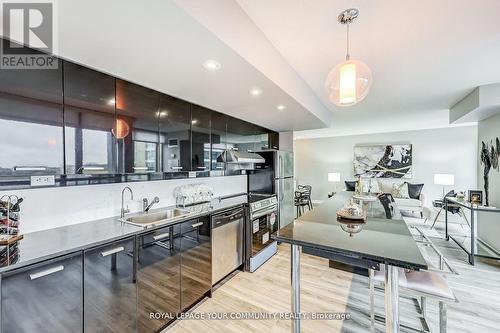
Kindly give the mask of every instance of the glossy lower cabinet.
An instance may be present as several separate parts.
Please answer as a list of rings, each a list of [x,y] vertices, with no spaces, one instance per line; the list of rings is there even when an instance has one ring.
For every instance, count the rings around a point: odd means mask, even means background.
[[[84,251],[84,332],[98,332],[133,333],[137,332],[137,305],[136,270],[136,257],[134,249],[135,236],[127,239],[89,250]]]
[[[83,320],[83,293],[82,255],[80,253],[59,259],[10,272],[2,275],[1,284],[1,333],[52,333],[83,332],[82,324]]]
[[[181,309],[185,310],[202,298],[211,288],[211,230],[210,219],[209,216],[185,222],[181,224],[181,230],[182,236],[180,240],[181,266]]]
[[[181,276],[180,265],[180,250],[177,242],[172,241],[175,231],[179,227],[178,225],[159,229],[155,231],[142,235],[138,237],[139,254],[137,278],[138,296],[138,332],[154,332],[158,331],[169,323],[180,311],[180,280]],[[161,318],[156,317],[150,318],[155,315],[164,316]]]
[[[152,333],[161,331],[181,313],[199,301],[211,291],[212,282],[211,233],[210,217],[207,216],[150,231],[85,250],[53,260],[4,273],[0,276],[1,304],[0,333],[62,333],[71,332]]]

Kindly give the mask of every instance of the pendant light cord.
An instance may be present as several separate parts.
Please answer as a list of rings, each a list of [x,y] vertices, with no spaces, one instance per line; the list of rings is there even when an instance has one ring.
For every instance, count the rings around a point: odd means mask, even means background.
[[[349,34],[349,27],[350,23],[348,21],[347,26],[347,37],[346,54],[346,61],[349,61],[350,59],[350,51]]]

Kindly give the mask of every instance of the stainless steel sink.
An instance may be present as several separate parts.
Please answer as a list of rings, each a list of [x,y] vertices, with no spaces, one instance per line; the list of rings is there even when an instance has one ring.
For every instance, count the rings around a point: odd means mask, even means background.
[[[155,226],[163,224],[174,221],[179,218],[183,217],[191,213],[190,211],[177,208],[172,208],[153,213],[145,213],[121,219],[122,221],[133,225],[140,226],[144,227]]]

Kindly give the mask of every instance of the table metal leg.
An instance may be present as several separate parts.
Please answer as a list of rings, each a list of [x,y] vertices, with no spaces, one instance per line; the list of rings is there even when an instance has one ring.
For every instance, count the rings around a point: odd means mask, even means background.
[[[432,224],[431,229],[433,229],[437,220],[441,213],[443,209],[443,207],[440,207],[440,208]]]
[[[448,242],[449,241],[448,226],[448,206],[446,198],[444,198],[445,212],[445,238]]]
[[[439,302],[439,332],[442,333],[446,333],[447,331],[447,313],[446,304],[443,302]]]
[[[465,212],[461,206],[460,208],[461,214],[462,214],[468,226],[470,227],[470,224],[467,217]]]
[[[300,246],[291,244],[291,288],[291,311],[294,317],[292,320],[292,333],[300,333],[301,329],[300,324],[301,324],[300,317]]]
[[[385,266],[385,303],[386,325],[386,333],[399,333],[399,289],[398,291],[399,283],[399,277],[398,268],[387,264]]]
[[[370,306],[370,333],[374,333],[375,326],[374,299],[374,270],[370,268],[368,269],[369,273],[369,286]]]
[[[471,253],[469,256],[469,263],[474,266],[475,262],[475,222],[474,211],[475,210],[471,209],[471,246],[470,251],[471,249]]]

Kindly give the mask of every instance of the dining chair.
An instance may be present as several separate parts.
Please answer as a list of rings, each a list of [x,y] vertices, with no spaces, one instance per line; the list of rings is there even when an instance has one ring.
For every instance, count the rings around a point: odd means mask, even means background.
[[[313,208],[311,197],[312,187],[311,185],[298,185],[298,190],[304,194],[304,196],[307,196],[307,203],[309,210],[312,210]]]
[[[300,217],[304,212],[304,208],[307,206],[310,210],[309,202],[309,198],[306,192],[296,191],[295,194],[294,204],[296,208],[296,218]]]
[[[402,296],[406,296],[416,300],[416,304],[421,316],[423,328],[416,328],[402,324],[401,326],[414,330],[425,332],[431,332],[427,323],[426,304],[429,298],[437,300],[439,308],[439,333],[446,333],[447,329],[447,304],[457,302],[458,301],[453,292],[449,287],[445,275],[458,275],[457,272],[430,239],[418,227],[414,227],[420,234],[414,237],[418,245],[430,248],[438,255],[438,261],[437,265],[425,252],[421,252],[429,266],[428,270],[414,271],[399,269],[399,286]],[[375,316],[374,305],[375,285],[376,283],[379,289],[383,289],[385,274],[385,270],[375,271],[369,268],[369,281],[370,313],[371,331],[374,332],[375,322],[375,317],[379,319],[385,319],[381,316]]]

